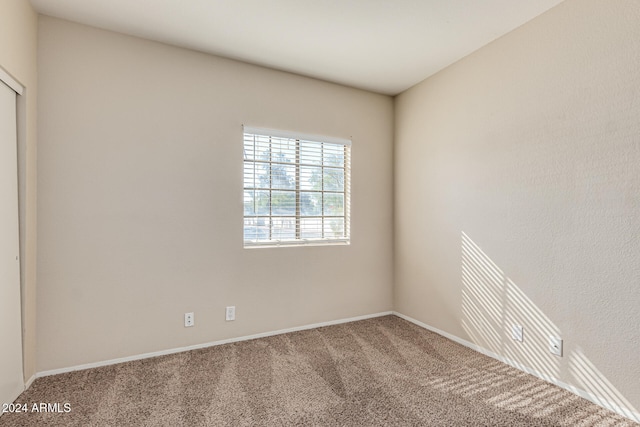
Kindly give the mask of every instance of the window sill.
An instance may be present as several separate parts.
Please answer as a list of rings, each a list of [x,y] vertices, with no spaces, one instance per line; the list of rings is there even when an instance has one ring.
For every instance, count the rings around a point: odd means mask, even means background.
[[[350,241],[348,238],[343,240],[316,240],[294,241],[279,241],[281,242],[273,241],[266,242],[246,243],[244,245],[244,249],[274,248],[298,247],[319,246],[346,246],[350,245]]]

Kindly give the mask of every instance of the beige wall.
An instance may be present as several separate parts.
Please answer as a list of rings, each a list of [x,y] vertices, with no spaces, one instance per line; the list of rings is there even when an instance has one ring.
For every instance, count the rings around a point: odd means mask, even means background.
[[[392,98],[254,66],[41,16],[39,25],[40,141],[39,163],[38,370],[43,371],[320,322],[385,311],[392,309]],[[242,124],[352,139],[352,245],[344,246],[244,250],[242,240]],[[224,306],[236,305],[236,322],[224,322]],[[195,328],[183,328],[183,313],[195,311]]]
[[[551,378],[555,378],[628,409],[640,409],[640,291],[640,75],[640,1],[570,0],[398,96],[396,106],[395,156],[395,310],[499,354]],[[559,335],[566,341],[564,358],[552,357],[547,350],[547,335]],[[525,341],[519,344],[509,338],[512,323],[524,325]]]
[[[10,74],[26,88],[22,96],[18,97],[18,155],[21,273],[24,368],[25,380],[29,380],[36,372],[36,240],[36,187],[37,175],[36,171],[37,99],[37,71],[36,67],[37,49],[37,15],[27,0],[4,0],[1,5],[0,22],[0,66]]]
[[[391,309],[392,275],[395,266],[394,309],[494,352],[546,376],[559,380],[629,411],[640,408],[639,310],[640,155],[640,78],[636,72],[640,59],[640,7],[636,1],[570,0],[395,98],[395,171],[392,178],[393,103],[390,98],[44,17],[39,18],[40,87],[38,369],[42,371]],[[352,246],[242,250],[241,124],[353,138]],[[549,334],[565,339],[564,358],[552,357],[546,348]],[[525,342],[515,343],[508,332],[514,323],[525,326]],[[236,304],[238,320],[224,323],[223,308]],[[196,312],[196,328],[182,328],[182,314]]]

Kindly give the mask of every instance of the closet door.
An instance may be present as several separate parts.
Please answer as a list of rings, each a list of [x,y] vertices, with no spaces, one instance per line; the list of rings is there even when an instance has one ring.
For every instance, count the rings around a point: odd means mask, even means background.
[[[19,254],[18,217],[17,153],[16,93],[0,80],[0,404],[13,402],[24,389],[22,354],[21,312]]]

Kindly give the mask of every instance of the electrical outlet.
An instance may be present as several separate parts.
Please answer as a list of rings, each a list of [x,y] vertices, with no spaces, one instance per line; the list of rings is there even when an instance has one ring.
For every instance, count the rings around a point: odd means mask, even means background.
[[[235,306],[230,306],[226,307],[226,321],[234,321],[235,319]]]
[[[194,317],[194,313],[192,312],[190,313],[185,313],[184,316],[184,326],[186,327],[190,327],[194,326],[194,321],[195,323]]]
[[[557,337],[549,337],[549,349],[552,354],[562,357],[563,349],[563,341],[561,338]]]
[[[512,325],[512,339],[521,342],[523,341],[523,327],[519,325]]]

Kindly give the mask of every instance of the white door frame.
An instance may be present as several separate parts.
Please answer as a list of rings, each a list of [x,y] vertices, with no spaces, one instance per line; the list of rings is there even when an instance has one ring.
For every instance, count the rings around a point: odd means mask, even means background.
[[[0,81],[4,82],[8,86],[15,91],[18,95],[22,95],[25,88],[0,66]]]
[[[22,307],[21,296],[19,232],[17,150],[17,98],[23,91],[23,87],[0,67],[0,107],[2,111],[0,134],[0,196],[0,231],[2,235],[0,250],[0,338],[2,342],[0,353],[0,403],[12,403],[24,389],[22,326]]]

